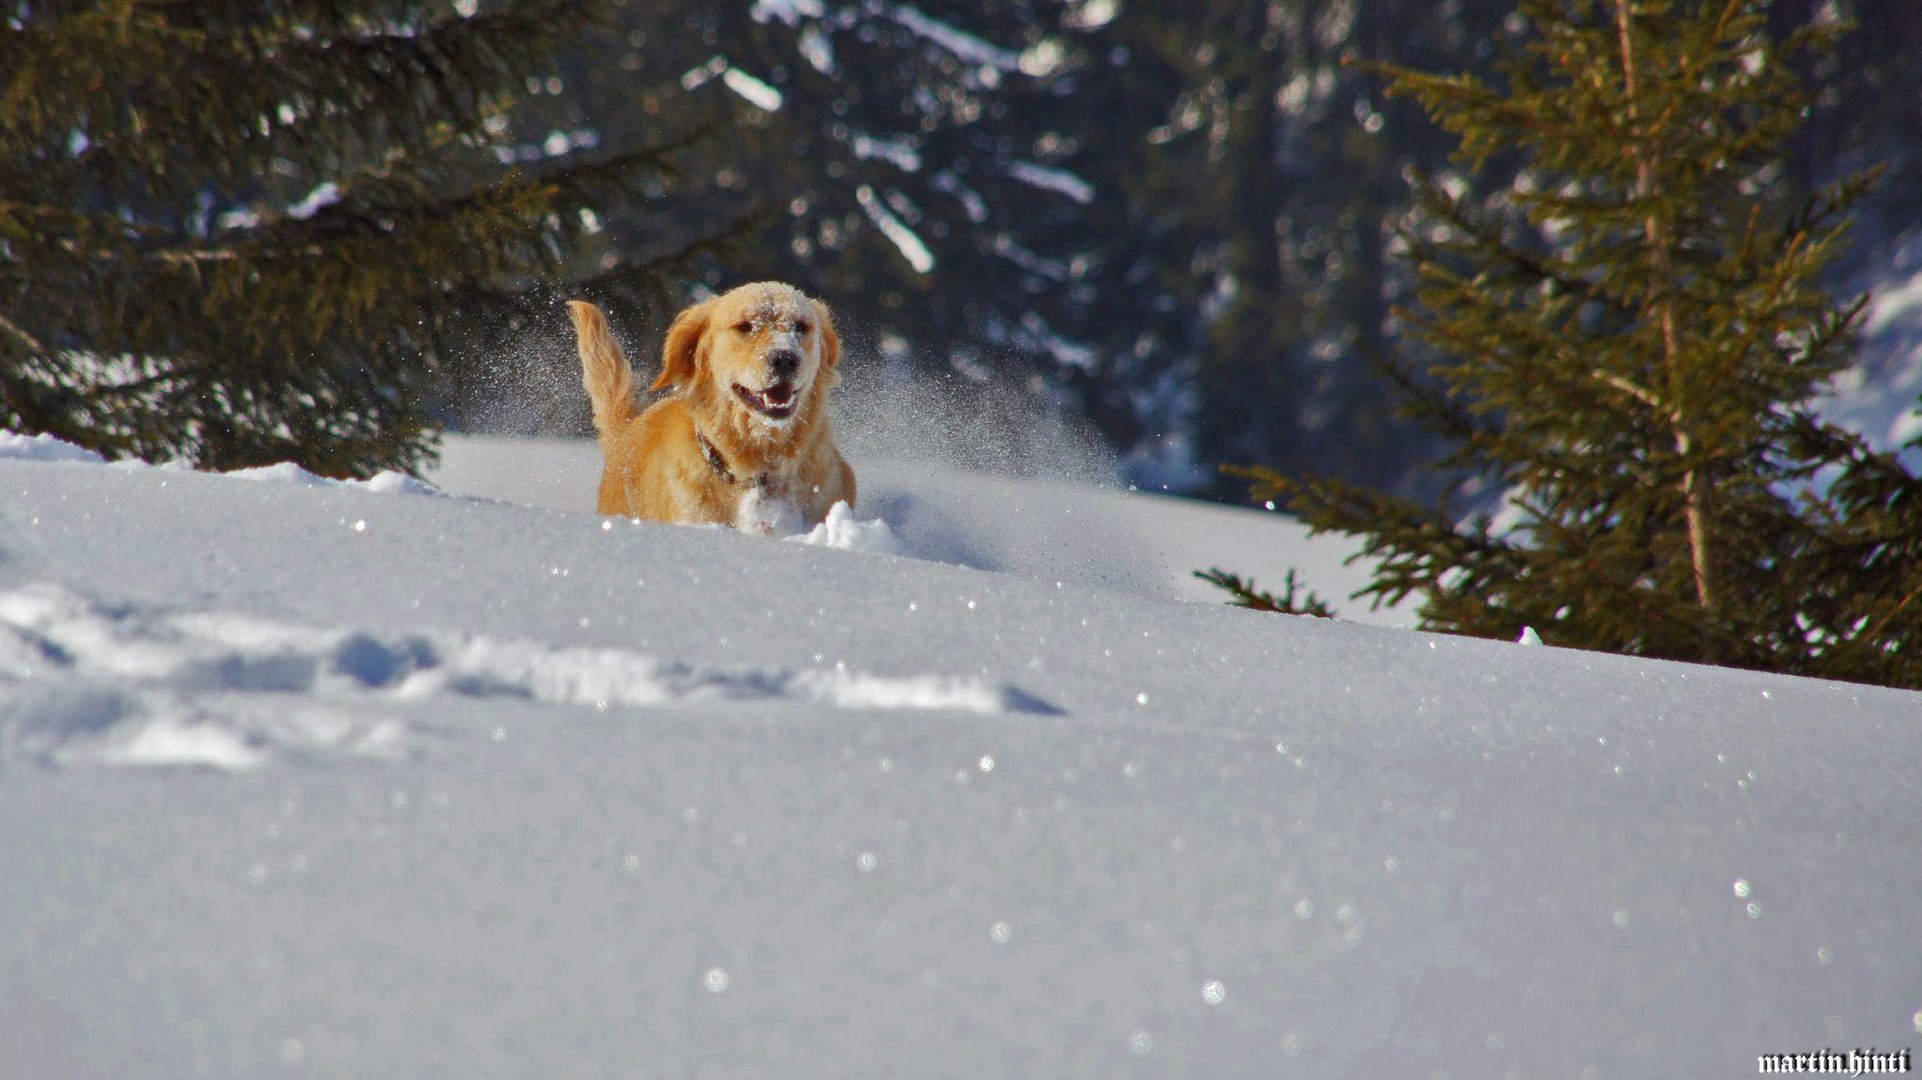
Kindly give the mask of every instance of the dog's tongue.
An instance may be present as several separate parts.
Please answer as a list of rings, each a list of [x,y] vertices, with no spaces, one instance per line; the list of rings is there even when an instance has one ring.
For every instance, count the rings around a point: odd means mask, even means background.
[[[784,406],[793,398],[793,387],[789,384],[783,383],[768,387],[763,393],[764,398],[773,406]]]

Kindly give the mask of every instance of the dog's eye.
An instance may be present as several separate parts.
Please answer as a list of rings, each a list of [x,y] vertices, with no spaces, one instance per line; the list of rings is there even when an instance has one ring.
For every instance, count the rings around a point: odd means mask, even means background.
[[[734,326],[734,330],[738,333],[745,335],[751,333],[753,329],[752,323],[748,321],[742,321]]]
[[[795,331],[800,334],[804,335],[810,332],[812,328],[810,323],[805,320],[797,320],[795,324]]]

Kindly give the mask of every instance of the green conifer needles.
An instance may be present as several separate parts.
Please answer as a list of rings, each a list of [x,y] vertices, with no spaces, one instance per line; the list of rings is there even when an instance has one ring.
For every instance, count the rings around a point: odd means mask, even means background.
[[[1417,593],[1427,628],[1512,640],[1531,625],[1547,643],[1921,687],[1922,486],[1898,459],[1817,418],[1815,398],[1851,360],[1851,331],[1863,301],[1837,306],[1816,283],[1844,241],[1846,209],[1871,181],[1859,177],[1798,206],[1782,194],[1779,148],[1805,119],[1807,101],[1787,61],[1795,50],[1824,48],[1842,28],[1818,21],[1784,44],[1771,41],[1758,0],[1522,0],[1517,48],[1494,81],[1387,68],[1393,94],[1412,96],[1460,142],[1459,163],[1496,190],[1477,198],[1459,181],[1422,180],[1422,213],[1405,234],[1419,282],[1415,305],[1399,313],[1418,359],[1389,368],[1415,411],[1454,442],[1448,465],[1503,496],[1500,512],[1458,521],[1454,515],[1338,483],[1247,469],[1259,499],[1282,498],[1317,529],[1357,533],[1379,565],[1366,594],[1390,600]]]
[[[606,15],[606,2],[414,0],[248,3],[217,0],[0,3],[0,427],[49,432],[116,456],[179,457],[216,469],[292,459],[331,475],[414,464],[430,447],[429,387],[454,324],[496,298],[560,271],[583,232],[581,209],[661,171],[660,154],[554,154],[515,172],[503,164],[508,111],[551,53]]]

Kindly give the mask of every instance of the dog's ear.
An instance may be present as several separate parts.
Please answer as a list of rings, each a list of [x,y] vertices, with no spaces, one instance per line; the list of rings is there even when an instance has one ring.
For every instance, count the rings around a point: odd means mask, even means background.
[[[697,369],[698,355],[708,330],[712,306],[711,301],[697,304],[684,310],[677,315],[666,337],[663,349],[661,372],[649,390],[656,391],[680,385],[693,379]]]
[[[825,370],[833,371],[837,367],[841,351],[840,339],[830,310],[826,304],[819,300],[810,300],[815,311],[821,336],[821,363]]]

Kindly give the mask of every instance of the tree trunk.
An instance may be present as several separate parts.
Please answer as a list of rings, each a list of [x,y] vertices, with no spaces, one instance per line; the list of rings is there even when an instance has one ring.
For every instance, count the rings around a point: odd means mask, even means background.
[[[1667,380],[1667,420],[1672,424],[1675,453],[1686,463],[1696,447],[1690,432],[1690,412],[1681,392],[1680,345],[1675,300],[1677,288],[1669,236],[1653,200],[1659,195],[1656,149],[1652,144],[1652,133],[1642,131],[1638,72],[1632,33],[1630,0],[1616,0],[1615,11],[1625,83],[1631,149],[1637,167],[1636,198],[1651,204],[1643,225],[1656,294],[1656,313],[1661,333]],[[1701,463],[1686,464],[1681,483],[1693,581],[1699,607],[1713,613],[1717,600],[1712,561],[1709,476]]]

